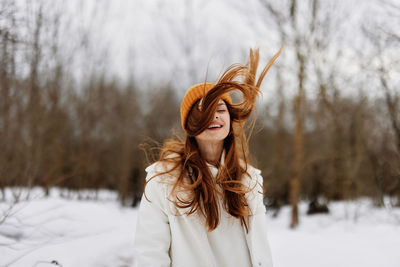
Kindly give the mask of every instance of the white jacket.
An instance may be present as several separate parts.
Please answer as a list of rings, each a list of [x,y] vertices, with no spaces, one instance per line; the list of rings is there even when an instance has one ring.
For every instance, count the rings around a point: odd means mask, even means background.
[[[162,181],[169,178],[164,175],[152,179],[146,186],[146,195],[150,202],[143,196],[140,205],[137,221],[135,239],[135,262],[137,267],[167,267],[171,266],[180,267],[222,267],[216,265],[207,237],[206,228],[200,217],[194,214],[188,215],[176,216],[176,211],[182,215],[186,210],[178,210],[168,198],[168,185]],[[249,219],[249,233],[243,227],[253,266],[272,267],[272,259],[267,237],[265,207],[263,203],[263,196],[261,187],[263,182],[261,171],[249,165],[248,170],[251,177],[247,177],[250,186],[254,186],[258,182],[253,191],[247,194],[248,203],[253,214]],[[160,163],[156,162],[146,168],[147,180],[155,174],[165,169]],[[213,165],[208,165],[213,176],[217,175],[218,170]],[[221,160],[224,161],[224,152]],[[229,236],[225,237],[229,240]]]

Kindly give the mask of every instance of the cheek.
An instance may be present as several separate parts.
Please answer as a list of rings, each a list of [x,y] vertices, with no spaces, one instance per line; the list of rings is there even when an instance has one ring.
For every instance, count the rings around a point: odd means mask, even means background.
[[[223,120],[224,118],[225,126],[226,126],[224,130],[224,135],[227,136],[229,134],[230,130],[230,116],[228,112],[226,116],[224,116]]]
[[[225,125],[230,125],[230,115],[228,112],[225,116],[224,114],[223,120],[224,118]]]
[[[226,127],[227,126],[226,128],[225,126],[224,133],[225,137],[229,134],[230,130],[230,123],[227,123]]]

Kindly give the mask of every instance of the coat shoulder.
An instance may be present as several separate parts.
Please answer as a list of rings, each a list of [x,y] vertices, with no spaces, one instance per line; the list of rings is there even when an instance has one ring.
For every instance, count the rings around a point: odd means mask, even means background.
[[[261,175],[261,170],[258,169],[248,164],[247,167],[247,174],[245,174],[245,178],[243,182],[244,182],[250,192],[246,193],[247,198],[249,201],[250,207],[254,214],[256,213],[256,206],[258,206],[258,202],[263,199],[263,178]]]
[[[242,167],[246,169],[247,173],[246,175],[245,175],[249,183],[249,185],[254,187],[255,186],[258,184],[263,185],[263,179],[261,175],[261,170],[249,164],[245,165],[243,161],[241,161]]]
[[[147,174],[146,180],[149,180],[152,176],[166,172],[165,174],[156,176],[157,180],[161,181],[167,179],[167,178],[171,179],[179,175],[179,167],[175,170],[171,170],[175,167],[173,166],[175,165],[173,161],[179,159],[179,155],[177,154],[172,154],[167,157],[167,160],[161,161],[157,161],[146,167],[145,170]]]

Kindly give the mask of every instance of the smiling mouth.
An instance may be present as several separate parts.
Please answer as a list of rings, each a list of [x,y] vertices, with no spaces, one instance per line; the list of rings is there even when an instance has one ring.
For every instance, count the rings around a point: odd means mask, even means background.
[[[222,125],[213,125],[209,127],[207,128],[212,130],[213,129],[219,129],[223,127]]]

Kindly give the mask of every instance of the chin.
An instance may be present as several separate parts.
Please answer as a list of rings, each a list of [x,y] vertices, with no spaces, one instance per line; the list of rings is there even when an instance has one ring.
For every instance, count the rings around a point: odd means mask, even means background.
[[[215,142],[220,141],[224,141],[224,139],[228,136],[226,135],[221,135],[219,136],[214,136],[207,138],[207,141],[211,141]]]
[[[197,136],[196,135],[196,139],[207,142],[217,142],[224,141],[224,139],[228,136],[229,132],[210,133],[204,132]]]

